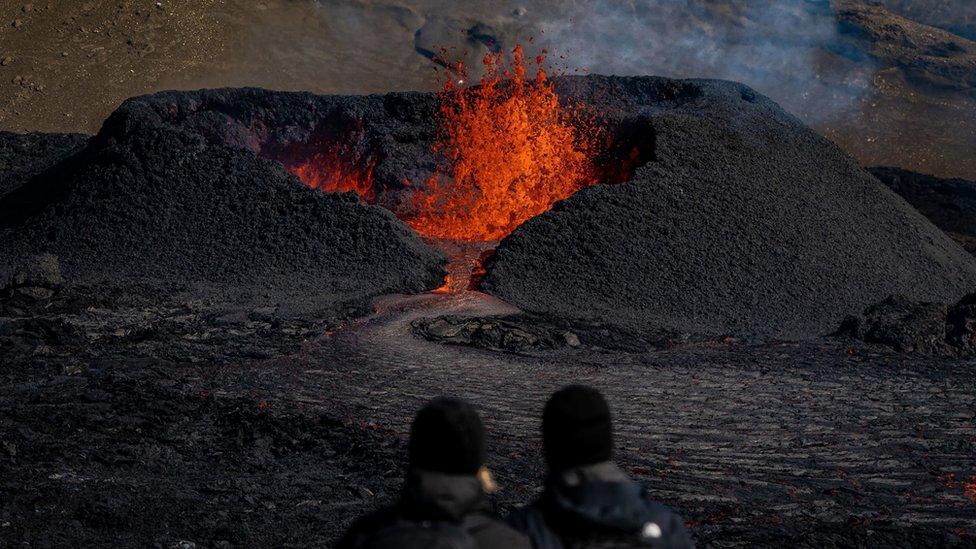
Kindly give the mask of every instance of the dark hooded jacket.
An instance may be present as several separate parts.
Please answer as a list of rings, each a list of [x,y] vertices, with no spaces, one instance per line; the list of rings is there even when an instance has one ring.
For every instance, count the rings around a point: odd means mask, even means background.
[[[493,517],[488,510],[488,505],[480,481],[474,476],[415,471],[409,474],[399,501],[394,505],[358,519],[338,542],[337,549],[528,549],[531,545],[526,537]]]
[[[669,508],[651,500],[641,485],[632,480],[618,467],[609,461],[552,474],[547,480],[544,492],[537,501],[512,513],[507,519],[511,525],[529,536],[535,549],[571,549],[593,547],[693,548],[694,544],[680,517]]]

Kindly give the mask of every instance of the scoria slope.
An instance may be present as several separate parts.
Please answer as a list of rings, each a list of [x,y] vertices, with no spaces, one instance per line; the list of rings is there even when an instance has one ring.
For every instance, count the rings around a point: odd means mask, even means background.
[[[586,99],[594,109],[623,125],[636,120],[655,136],[654,160],[639,168],[631,182],[587,188],[518,228],[499,245],[481,287],[528,311],[573,318],[596,318],[636,328],[781,337],[808,337],[832,332],[843,316],[895,293],[921,300],[947,302],[976,287],[976,261],[894,193],[864,171],[849,156],[764,97],[744,86],[730,82],[629,77],[589,77],[564,79],[559,85],[563,94]]]
[[[327,194],[307,187],[277,163],[226,142],[206,138],[204,130],[180,126],[167,107],[173,104],[164,97],[131,99],[116,111],[84,149],[37,175],[0,199],[0,264],[9,267],[37,253],[57,254],[67,277],[74,279],[158,279],[182,282],[214,282],[238,287],[248,285],[279,289],[308,288],[320,293],[357,297],[393,292],[418,292],[442,284],[444,257],[425,244],[387,210],[361,203],[353,194]],[[215,127],[225,122],[209,112]]]

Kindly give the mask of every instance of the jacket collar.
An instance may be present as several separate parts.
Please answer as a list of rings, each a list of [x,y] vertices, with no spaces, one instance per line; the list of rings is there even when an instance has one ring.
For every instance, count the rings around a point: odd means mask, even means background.
[[[611,532],[638,532],[645,522],[648,510],[643,488],[616,465],[611,462],[603,462],[550,474],[543,497],[544,506],[549,512],[562,517],[564,522],[571,523],[583,528],[595,528]]]
[[[550,483],[560,486],[569,487],[577,486],[591,482],[626,482],[630,480],[629,476],[613,462],[608,461],[564,470],[550,475]]]
[[[453,475],[421,470],[409,471],[398,506],[405,517],[416,520],[442,520],[459,521],[471,513],[485,509],[487,503],[480,480],[474,475]]]

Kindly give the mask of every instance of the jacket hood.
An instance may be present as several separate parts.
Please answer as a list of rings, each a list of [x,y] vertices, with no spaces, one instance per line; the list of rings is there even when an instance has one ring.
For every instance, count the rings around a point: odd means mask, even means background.
[[[608,532],[639,533],[653,514],[641,485],[632,480],[617,466],[609,461],[567,470],[550,475],[543,499],[549,511]]]
[[[475,475],[454,475],[418,470],[409,472],[398,506],[402,515],[413,520],[446,520],[458,522],[471,513],[484,510],[487,504],[481,481]]]

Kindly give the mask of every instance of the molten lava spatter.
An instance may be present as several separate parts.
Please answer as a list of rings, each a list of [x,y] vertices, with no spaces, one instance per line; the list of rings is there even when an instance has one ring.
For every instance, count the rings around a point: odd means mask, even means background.
[[[441,92],[436,137],[432,148],[437,160],[436,172],[426,181],[405,184],[407,188],[382,197],[381,202],[420,234],[432,240],[472,243],[496,242],[529,219],[549,210],[554,204],[599,181],[610,183],[628,180],[636,166],[647,160],[641,153],[644,143],[621,143],[609,148],[610,135],[581,104],[562,104],[543,68],[544,54],[535,59],[535,77],[529,77],[522,47],[516,46],[507,63],[505,53],[491,53],[484,58],[485,73],[478,86],[464,88],[465,68],[459,64]],[[373,175],[374,160],[363,161],[363,152],[346,143],[358,143],[357,138],[340,138],[320,146],[304,146],[313,153],[286,167],[308,185],[328,192],[356,192],[364,201],[376,204],[379,198]],[[438,292],[455,291],[467,288],[470,271],[454,273]]]
[[[327,192],[356,192],[366,203],[373,203],[377,200],[372,173],[375,162],[370,162],[364,166],[360,166],[355,162],[351,160],[352,155],[342,146],[327,146],[321,151],[316,153],[297,164],[291,165],[286,165],[286,168],[308,186]]]
[[[485,57],[486,72],[479,86],[467,89],[461,87],[464,77],[463,67],[458,66],[458,78],[449,81],[442,92],[438,136],[433,151],[442,159],[438,171],[414,199],[414,214],[406,221],[419,233],[429,237],[468,241],[486,241],[501,239],[523,222],[550,209],[553,204],[596,182],[592,160],[595,138],[592,133],[585,134],[569,119],[577,113],[560,105],[556,94],[541,65],[543,57],[536,58],[537,70],[534,80],[528,80],[521,46],[514,48],[511,69],[506,69],[503,54],[490,54]]]

